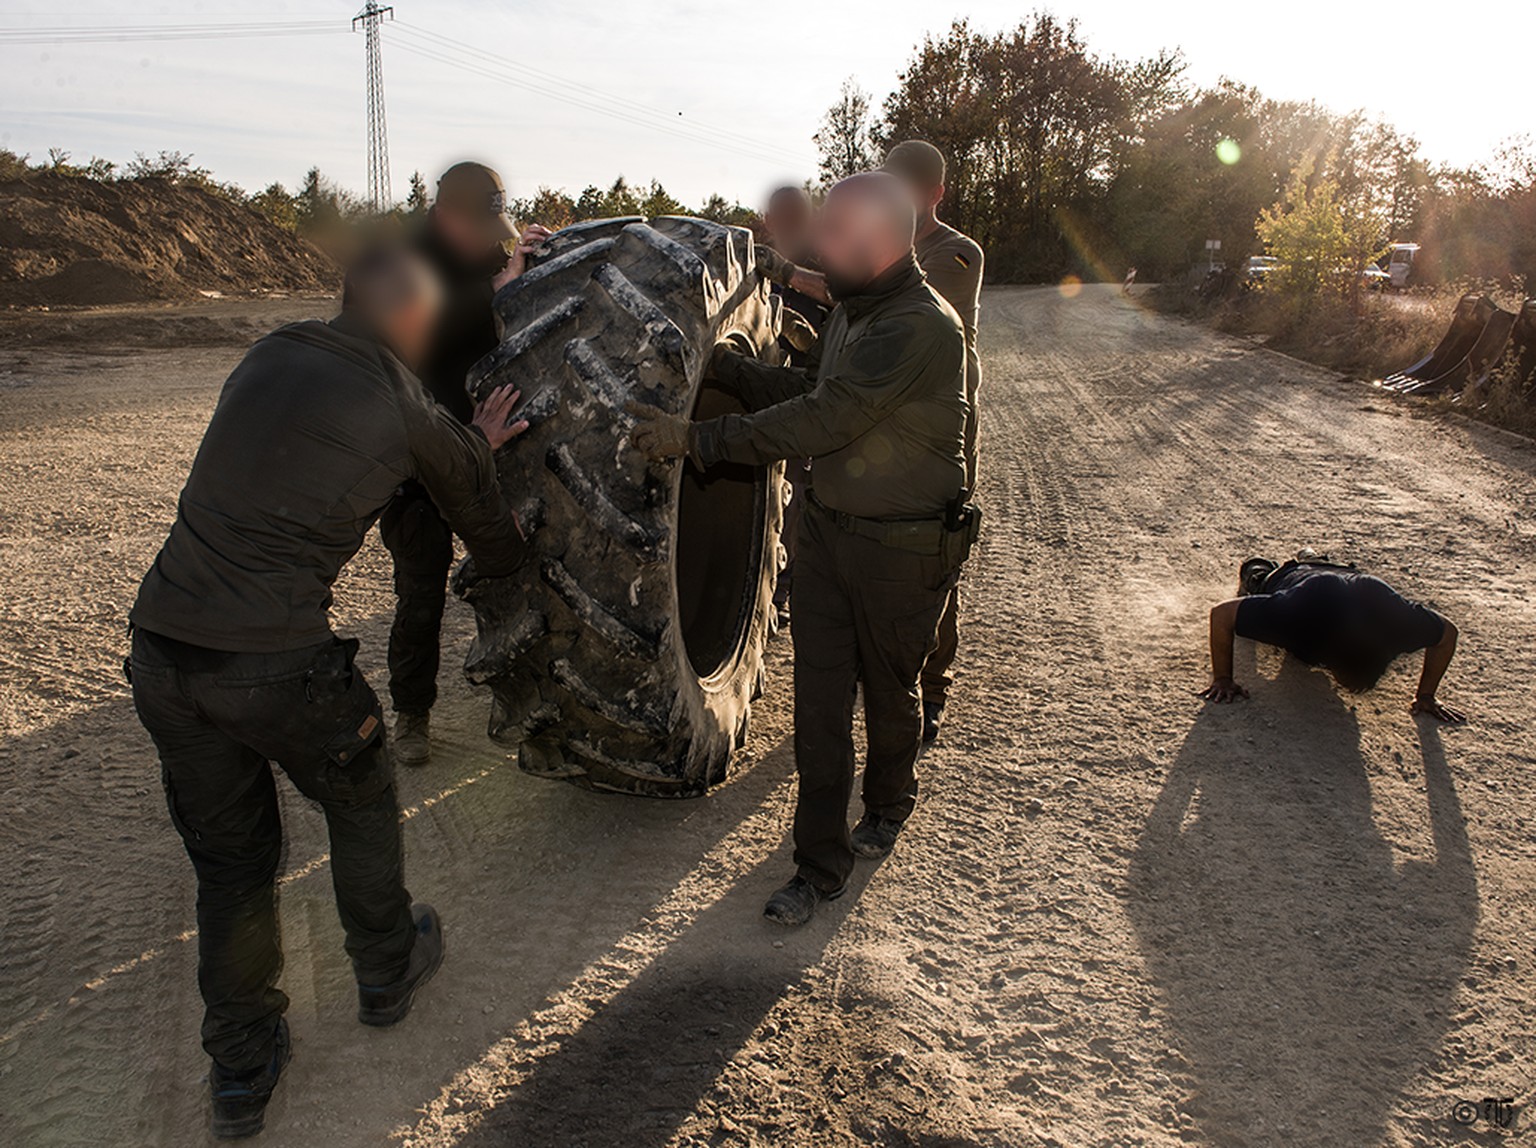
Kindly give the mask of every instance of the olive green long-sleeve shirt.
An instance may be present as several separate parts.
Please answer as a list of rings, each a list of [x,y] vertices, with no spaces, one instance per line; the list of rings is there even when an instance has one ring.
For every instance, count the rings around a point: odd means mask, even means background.
[[[694,425],[694,452],[705,466],[721,461],[761,464],[788,458],[812,457],[811,482],[816,497],[828,507],[855,516],[880,519],[937,517],[965,484],[967,412],[964,327],[952,308],[929,286],[914,259],[900,263],[880,276],[863,294],[844,300],[828,319],[809,368],[776,368],[732,355],[719,372],[721,385],[745,402],[751,413],[727,415]]]
[[[965,329],[967,397],[971,407],[966,439],[967,449],[968,487],[975,490],[977,466],[978,396],[981,380],[981,365],[977,343],[980,297],[984,265],[983,249],[970,238],[949,225],[939,222],[935,229],[918,239],[915,246],[916,256],[931,286],[953,307],[961,319]]]

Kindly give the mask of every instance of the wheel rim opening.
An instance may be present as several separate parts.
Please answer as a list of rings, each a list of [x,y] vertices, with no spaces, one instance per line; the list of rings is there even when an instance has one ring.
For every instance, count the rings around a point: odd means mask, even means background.
[[[701,679],[710,679],[734,661],[744,642],[757,594],[763,542],[766,469],[742,464],[720,464],[703,473],[690,461],[684,464],[675,533],[676,574],[679,620],[684,645],[692,668]],[[697,420],[745,410],[739,402],[714,390],[704,390],[692,414]]]

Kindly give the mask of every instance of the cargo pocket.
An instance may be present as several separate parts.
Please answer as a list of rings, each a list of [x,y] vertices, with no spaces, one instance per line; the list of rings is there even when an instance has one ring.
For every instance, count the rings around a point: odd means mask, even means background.
[[[319,748],[318,758],[306,771],[289,771],[299,789],[318,802],[348,806],[367,803],[392,786],[393,774],[384,739],[384,724],[382,710],[371,689],[359,678],[354,704],[338,730],[332,723]]]
[[[289,762],[280,761],[298,788],[307,796],[324,804],[356,805],[366,802],[388,789],[394,780],[384,740],[384,716],[378,696],[352,664],[358,645],[357,640],[337,641],[321,650],[304,676],[304,701],[297,716],[304,724],[303,740]]]

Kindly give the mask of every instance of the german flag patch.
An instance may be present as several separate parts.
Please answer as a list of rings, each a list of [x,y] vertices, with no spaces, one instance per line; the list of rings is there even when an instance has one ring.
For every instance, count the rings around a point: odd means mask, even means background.
[[[966,256],[957,252],[954,256],[954,260],[963,268],[968,270],[970,266],[970,262]]]

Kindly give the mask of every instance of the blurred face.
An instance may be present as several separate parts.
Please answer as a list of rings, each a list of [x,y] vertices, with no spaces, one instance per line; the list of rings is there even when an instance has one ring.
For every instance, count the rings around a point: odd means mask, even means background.
[[[858,293],[899,257],[900,252],[895,251],[890,226],[878,210],[857,194],[841,193],[835,188],[827,198],[814,230],[816,256],[825,275],[829,291],[835,299],[845,298]]]
[[[902,181],[910,193],[915,211],[920,220],[935,214],[944,196],[945,190],[943,185],[925,186],[914,180],[902,176]]]
[[[501,242],[488,239],[483,219],[471,218],[463,212],[440,203],[434,209],[432,219],[438,234],[453,251],[466,261],[472,263],[495,256],[501,248]]]
[[[809,195],[801,191],[787,191],[776,194],[770,201],[764,216],[769,245],[790,259],[801,257],[809,250],[815,213]]]
[[[394,354],[408,367],[414,371],[421,368],[432,345],[442,310],[442,289],[436,278],[424,268],[409,297],[392,308],[384,322],[384,337]]]

